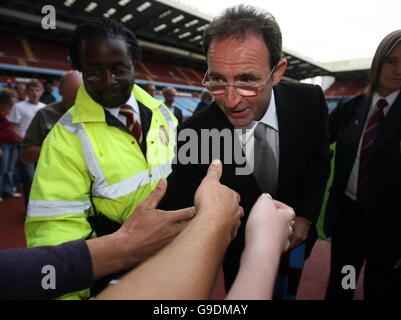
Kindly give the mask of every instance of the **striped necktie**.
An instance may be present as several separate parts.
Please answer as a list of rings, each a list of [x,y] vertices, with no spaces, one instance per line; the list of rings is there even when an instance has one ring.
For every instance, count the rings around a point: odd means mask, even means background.
[[[124,105],[120,107],[120,109],[119,114],[124,116],[126,119],[126,126],[128,130],[136,139],[139,144],[142,144],[142,139],[143,141],[142,134],[142,129],[140,124],[135,118],[134,112],[132,108],[128,105]]]
[[[377,103],[375,107],[373,112],[369,118],[364,134],[361,146],[359,168],[358,182],[357,197],[357,202],[365,209],[367,209],[368,199],[369,184],[368,177],[368,165],[370,156],[372,151],[372,147],[380,129],[380,125],[384,119],[384,115],[383,110],[388,104],[385,99],[380,99]]]
[[[273,151],[267,140],[267,126],[263,123],[259,122],[256,127],[254,131],[254,176],[262,192],[266,192],[272,195],[273,198],[276,194],[277,183],[277,179],[278,173],[276,161]]]

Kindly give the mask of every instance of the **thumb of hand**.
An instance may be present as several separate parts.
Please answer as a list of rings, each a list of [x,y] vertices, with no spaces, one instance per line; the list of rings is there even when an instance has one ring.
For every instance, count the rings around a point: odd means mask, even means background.
[[[164,179],[159,180],[159,181],[157,185],[148,198],[143,203],[147,208],[154,209],[158,206],[159,202],[161,201],[165,194],[167,189],[167,181]]]
[[[270,195],[265,193],[259,196],[259,197],[252,208],[251,211],[261,211],[265,212],[275,211],[275,208],[274,203]]]
[[[218,159],[214,159],[210,165],[206,176],[208,179],[210,178],[218,180],[220,180],[222,173],[222,164],[220,160]]]

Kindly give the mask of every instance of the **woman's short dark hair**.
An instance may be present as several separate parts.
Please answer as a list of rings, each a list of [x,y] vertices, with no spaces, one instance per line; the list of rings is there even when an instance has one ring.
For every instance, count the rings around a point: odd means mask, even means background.
[[[369,84],[366,90],[366,94],[371,97],[377,89],[379,85],[380,75],[383,65],[396,46],[401,42],[401,30],[396,30],[387,35],[380,43],[375,53],[371,66],[371,79]]]
[[[282,54],[282,37],[280,29],[275,19],[270,13],[257,11],[254,7],[249,6],[240,5],[226,9],[220,16],[212,20],[208,27],[205,29],[203,39],[203,46],[205,54],[207,54],[210,44],[213,40],[218,39],[225,40],[223,39],[233,38],[241,40],[245,40],[247,36],[252,35],[259,36],[262,38],[268,49],[270,54],[270,67],[273,68],[280,61]]]
[[[133,62],[138,61],[141,57],[141,50],[135,35],[133,32],[121,24],[109,18],[102,17],[92,19],[78,26],[73,35],[70,50],[70,63],[73,69],[81,71],[81,63],[79,53],[83,40],[93,38],[102,38],[121,39],[125,41],[127,45],[129,53]]]

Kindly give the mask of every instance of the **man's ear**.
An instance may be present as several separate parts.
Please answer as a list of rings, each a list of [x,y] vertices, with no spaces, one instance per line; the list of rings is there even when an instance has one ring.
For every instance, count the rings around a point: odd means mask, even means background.
[[[286,70],[287,66],[287,60],[285,59],[281,59],[278,63],[275,70],[273,74],[272,81],[273,86],[277,85],[279,83],[283,76]]]

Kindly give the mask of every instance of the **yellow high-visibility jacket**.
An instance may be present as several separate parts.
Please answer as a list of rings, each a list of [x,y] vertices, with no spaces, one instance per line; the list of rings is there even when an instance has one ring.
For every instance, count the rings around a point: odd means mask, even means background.
[[[95,213],[104,215],[113,221],[121,223],[130,215],[137,206],[147,198],[161,178],[166,178],[171,171],[171,165],[174,156],[176,120],[169,110],[139,87],[134,85],[133,93],[139,105],[150,110],[151,116],[150,126],[146,136],[146,159],[134,137],[110,114],[106,115],[105,109],[91,98],[83,86],[79,89],[75,104],[58,122],[44,141],[31,190],[25,227],[27,243],[29,247],[56,245],[73,240],[85,239],[91,234],[92,230],[87,218]],[[67,298],[88,298],[89,289],[67,296]]]

